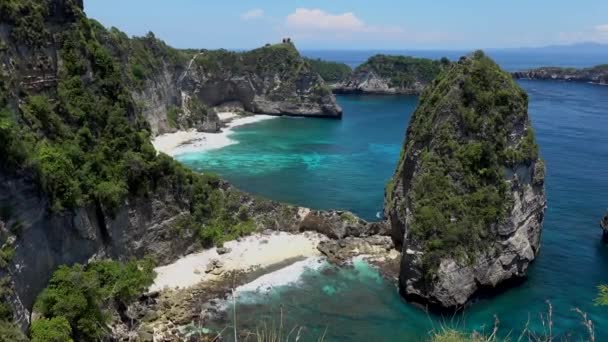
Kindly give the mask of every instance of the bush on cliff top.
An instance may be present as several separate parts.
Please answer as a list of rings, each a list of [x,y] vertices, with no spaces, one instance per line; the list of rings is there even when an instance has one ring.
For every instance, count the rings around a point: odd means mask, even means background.
[[[412,205],[412,221],[410,229],[413,239],[422,243],[424,251],[424,263],[429,269],[435,268],[443,257],[451,256],[470,260],[492,240],[492,227],[504,218],[510,207],[509,192],[504,176],[504,168],[511,165],[531,162],[539,156],[533,133],[527,121],[527,95],[512,78],[481,52],[477,52],[472,56],[462,60],[442,73],[422,95],[419,106],[411,120],[404,156],[411,156],[415,150],[421,149],[418,162],[420,171],[413,180],[409,201]],[[514,125],[522,125],[528,130],[524,138],[513,147],[508,140]],[[403,156],[399,168],[403,168]]]

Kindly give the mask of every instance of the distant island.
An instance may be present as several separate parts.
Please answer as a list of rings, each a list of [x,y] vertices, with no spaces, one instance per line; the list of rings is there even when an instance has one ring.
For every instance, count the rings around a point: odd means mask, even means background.
[[[379,54],[371,57],[364,63],[353,70],[346,64],[318,60],[314,60],[312,66],[313,70],[321,75],[330,86],[334,94],[380,94],[389,95],[393,94],[418,95],[436,78],[439,73],[452,63],[446,58],[435,60],[405,56],[396,56]]]
[[[608,84],[608,64],[604,64],[588,68],[578,69],[574,68],[552,67],[543,67],[524,71],[514,72],[513,76],[517,79],[554,80],[558,80],[578,82],[583,82],[595,84],[606,85]]]

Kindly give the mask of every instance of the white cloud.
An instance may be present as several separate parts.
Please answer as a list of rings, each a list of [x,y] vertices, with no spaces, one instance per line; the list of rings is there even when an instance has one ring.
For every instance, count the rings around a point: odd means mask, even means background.
[[[365,30],[366,26],[357,16],[350,12],[334,15],[318,9],[297,8],[295,12],[287,16],[286,23],[288,28],[307,31],[310,30],[337,31],[342,31],[359,32]]]
[[[347,41],[370,45],[386,44],[390,41],[394,44],[417,43],[426,43],[444,41],[451,41],[455,39],[454,34],[445,34],[441,32],[422,32],[405,28],[399,25],[389,26],[377,26],[367,23],[353,12],[335,13],[330,13],[318,8],[298,8],[288,15],[279,29],[283,35],[289,36],[299,41],[320,43],[343,42]]]
[[[251,20],[260,18],[264,16],[264,10],[260,9],[253,9],[241,14],[241,19],[244,20]]]

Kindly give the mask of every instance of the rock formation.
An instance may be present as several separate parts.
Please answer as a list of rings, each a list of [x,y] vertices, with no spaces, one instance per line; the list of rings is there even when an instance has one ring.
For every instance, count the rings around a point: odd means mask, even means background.
[[[151,126],[153,134],[171,132],[181,128],[194,127],[201,131],[215,132],[220,129],[219,119],[213,108],[227,105],[238,108],[242,111],[259,114],[341,118],[342,112],[329,88],[318,74],[312,70],[309,64],[298,52],[294,45],[290,42],[267,46],[246,52],[232,52],[223,50],[183,51],[174,50],[150,34],[145,37],[126,40],[133,46],[141,45],[149,55],[148,60],[155,60],[154,65],[147,67],[152,71],[146,74],[140,82],[140,86],[133,87],[133,97],[143,105],[143,113]],[[125,62],[133,58],[129,56]]]
[[[396,172],[386,189],[385,214],[390,223],[393,238],[403,251],[399,282],[400,290],[406,298],[443,308],[452,308],[464,305],[481,289],[495,288],[512,279],[524,277],[529,265],[538,253],[545,205],[544,176],[544,163],[539,158],[527,111],[527,95],[512,79],[480,51],[447,68],[422,94],[419,105],[411,120],[401,158]]]
[[[512,75],[517,79],[553,80],[581,82],[605,85],[608,84],[608,65],[599,65],[594,67],[581,69],[572,68],[550,67],[545,67],[523,71],[515,72]]]
[[[334,93],[341,94],[355,94],[359,93],[374,94],[404,94],[408,95],[415,94],[420,94],[424,89],[439,73],[444,68],[450,64],[449,60],[434,61],[429,59],[400,56],[394,56],[376,55],[355,69],[350,77],[331,85]]]

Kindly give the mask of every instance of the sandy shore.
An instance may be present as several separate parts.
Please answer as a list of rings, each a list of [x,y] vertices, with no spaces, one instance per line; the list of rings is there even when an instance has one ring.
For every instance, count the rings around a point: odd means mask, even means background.
[[[262,277],[258,281],[240,289],[246,291],[261,287],[267,287],[271,284],[282,284],[297,280],[299,276],[306,268],[319,263],[321,253],[316,249],[319,242],[328,238],[316,233],[307,232],[299,234],[293,234],[282,232],[274,232],[269,234],[258,233],[244,238],[239,241],[226,242],[223,247],[230,249],[228,253],[219,256],[216,248],[189,255],[169,265],[156,268],[157,277],[150,289],[151,292],[174,288],[188,288],[207,281],[218,279],[223,273],[231,271],[250,271],[275,265],[290,259],[305,258],[305,260],[294,263],[294,267],[288,268],[290,274],[279,274],[275,274],[269,279]]]
[[[257,115],[242,117],[230,112],[218,113],[221,122],[227,122],[227,126],[220,133],[209,133],[197,132],[196,130],[182,131],[161,135],[155,138],[152,143],[157,151],[173,156],[193,152],[198,152],[221,148],[236,143],[235,141],[229,138],[234,127],[245,125],[269,119],[276,118],[275,116],[263,115]]]

